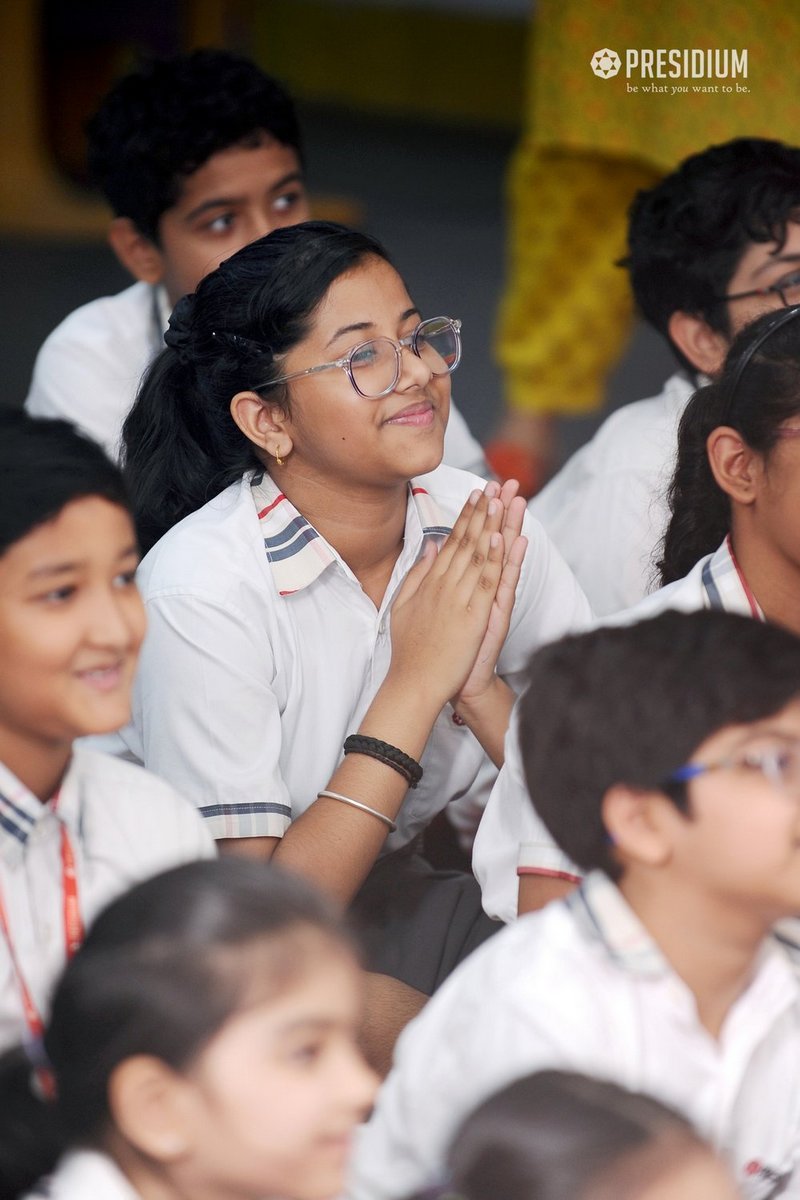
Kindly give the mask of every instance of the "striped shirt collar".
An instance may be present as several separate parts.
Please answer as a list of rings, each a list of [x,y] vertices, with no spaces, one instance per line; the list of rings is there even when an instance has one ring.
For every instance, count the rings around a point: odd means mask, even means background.
[[[705,563],[702,569],[702,583],[705,596],[710,608],[749,616],[761,621],[765,620],[764,614],[742,573],[734,554],[729,535],[719,548]]]
[[[584,878],[579,888],[564,900],[587,939],[602,942],[610,958],[631,974],[653,978],[661,977],[672,973],[672,969],[658,946],[630,907],[620,891],[604,872],[595,869]]]
[[[283,597],[303,589],[315,581],[329,565],[340,560],[335,551],[282,493],[269,474],[265,473],[253,475],[250,486],[261,529],[266,554],[277,591]],[[449,535],[451,527],[444,519],[433,497],[417,480],[411,480],[409,486],[409,504],[413,503],[423,537],[433,536],[442,537]]]
[[[43,805],[28,789],[4,764],[0,763],[0,855],[10,867],[19,863],[26,850],[31,835],[37,824],[52,817],[65,823],[72,833],[77,832],[73,827],[78,822],[78,812],[69,801],[73,789],[67,786],[69,769],[60,788],[58,813],[56,817],[52,802]]]

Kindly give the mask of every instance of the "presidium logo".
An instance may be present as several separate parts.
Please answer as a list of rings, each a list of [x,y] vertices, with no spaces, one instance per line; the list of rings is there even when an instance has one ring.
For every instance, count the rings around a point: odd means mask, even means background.
[[[748,79],[748,50],[729,48],[696,48],[627,48],[624,53],[624,73],[627,79],[653,80],[664,79],[705,80],[712,79]],[[594,52],[590,60],[590,66],[595,75],[609,80],[618,75],[623,66],[623,60],[617,52],[607,47]],[[718,87],[695,87],[691,90],[719,90]],[[667,91],[666,87],[655,86],[643,90]],[[736,91],[750,91],[747,87],[737,86]],[[733,86],[728,87],[723,85],[721,91],[733,91]],[[636,86],[627,90],[637,91]]]
[[[591,62],[591,66],[594,73],[599,76],[606,79],[611,78],[617,75],[621,67],[621,60],[619,56],[615,51],[606,48],[597,51],[592,57]]]

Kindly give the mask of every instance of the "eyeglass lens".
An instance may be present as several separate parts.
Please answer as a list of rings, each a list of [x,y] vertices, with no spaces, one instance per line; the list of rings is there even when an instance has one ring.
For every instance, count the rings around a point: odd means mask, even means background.
[[[397,345],[388,338],[377,338],[358,346],[349,359],[353,381],[358,391],[367,398],[376,398],[389,393],[398,381],[400,368]],[[421,323],[416,332],[411,347],[434,375],[445,375],[451,372],[457,364],[459,356],[458,336],[451,322],[439,319]]]

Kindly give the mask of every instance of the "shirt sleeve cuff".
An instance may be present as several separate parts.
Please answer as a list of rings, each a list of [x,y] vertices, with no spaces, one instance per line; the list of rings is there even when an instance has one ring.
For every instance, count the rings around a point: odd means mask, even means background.
[[[200,814],[209,824],[210,831],[214,839],[256,837],[282,837],[291,823],[292,817],[290,808],[285,804],[270,802],[246,802],[227,804],[215,804],[199,807]]]
[[[571,860],[553,845],[527,842],[520,845],[517,870],[518,875],[535,874],[579,882],[583,875]]]

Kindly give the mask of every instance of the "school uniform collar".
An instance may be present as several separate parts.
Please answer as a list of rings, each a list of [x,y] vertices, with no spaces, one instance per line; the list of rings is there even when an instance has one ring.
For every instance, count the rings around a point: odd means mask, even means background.
[[[721,546],[705,563],[702,569],[702,582],[705,598],[710,608],[744,615],[765,622],[765,616],[747,583],[735,558],[730,536],[727,536]]]
[[[577,890],[564,899],[577,924],[587,939],[600,942],[610,958],[631,975],[654,979],[674,976],[674,971],[659,947],[628,904],[619,888],[601,870],[594,870],[586,876]],[[766,938],[758,958],[760,963],[777,959],[780,978],[789,979],[793,997],[797,992],[797,972],[800,965],[800,919],[787,918],[777,924],[771,937]]]
[[[582,932],[588,939],[601,942],[607,954],[628,973],[644,977],[659,978],[673,973],[668,961],[616,886],[604,872],[597,870],[586,875],[578,889],[565,900]]]
[[[335,551],[285,496],[268,473],[254,474],[250,481],[251,493],[260,524],[266,555],[276,589],[281,596],[288,596],[309,586],[333,563],[339,561]],[[444,518],[435,500],[420,482],[412,479],[409,484],[409,517],[416,516],[422,537],[445,537],[451,530],[451,526]]]
[[[0,855],[10,867],[18,864],[26,852],[32,833],[41,822],[55,819],[67,826],[68,832],[80,836],[80,800],[73,769],[74,758],[66,771],[59,793],[58,809],[54,811],[52,801],[43,805],[18,778],[4,764],[0,762]]]

